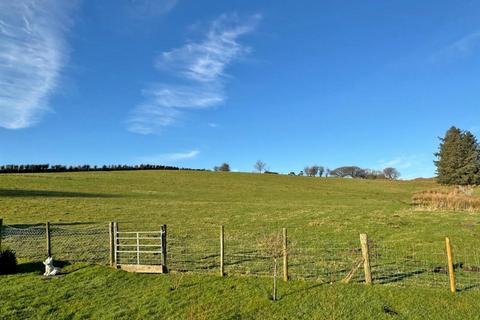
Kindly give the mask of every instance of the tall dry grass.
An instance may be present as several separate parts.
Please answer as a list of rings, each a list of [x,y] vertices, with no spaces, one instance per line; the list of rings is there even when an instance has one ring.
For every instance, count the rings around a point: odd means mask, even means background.
[[[466,187],[462,186],[460,187],[456,187],[452,189],[442,190],[432,190],[420,192],[413,195],[412,202],[415,207],[422,209],[433,211],[446,211],[450,210],[455,211],[480,212],[480,197],[473,195],[474,191],[473,187]]]

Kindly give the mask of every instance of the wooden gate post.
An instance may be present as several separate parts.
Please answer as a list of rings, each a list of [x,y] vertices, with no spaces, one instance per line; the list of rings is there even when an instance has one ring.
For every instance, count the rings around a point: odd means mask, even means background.
[[[113,262],[114,260],[113,266],[116,268],[118,268],[119,261],[118,256],[118,248],[119,244],[118,233],[119,228],[117,222],[113,222],[113,232],[114,248],[113,246],[114,257]]]
[[[165,224],[164,223],[161,227],[161,247],[162,255],[161,253],[162,263],[162,271],[163,273],[167,273],[168,272],[167,263],[167,225]]]
[[[4,219],[0,218],[0,253],[2,249],[2,234],[3,220]]]
[[[51,240],[50,227],[50,223],[48,222],[46,222],[46,239],[47,253],[47,257],[51,257]]]
[[[113,228],[114,223],[113,222],[109,222],[109,244],[110,254],[109,258],[110,266],[113,267],[115,263],[115,255],[114,257],[115,252],[114,231],[114,226]]]
[[[220,275],[222,278],[225,274],[224,269],[224,226],[222,225],[220,229]]]
[[[372,285],[372,279],[370,262],[369,251],[368,237],[367,234],[360,234],[360,239],[362,254],[364,262],[365,283],[368,285]]]
[[[287,229],[285,228],[283,228],[283,279],[286,283],[287,282],[289,277],[288,270],[288,246]]]
[[[453,293],[457,292],[456,291],[455,277],[453,261],[453,252],[450,240],[447,236],[445,239],[446,243],[446,247],[448,266],[449,279],[450,287],[450,291]]]

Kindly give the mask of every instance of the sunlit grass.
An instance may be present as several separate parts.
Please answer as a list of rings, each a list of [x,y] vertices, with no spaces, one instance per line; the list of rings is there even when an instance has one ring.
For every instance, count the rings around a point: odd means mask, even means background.
[[[412,254],[422,262],[421,268],[444,268],[443,241],[446,235],[452,239],[458,258],[469,269],[477,267],[470,255],[479,245],[480,218],[477,212],[419,211],[412,208],[411,199],[415,192],[440,188],[434,181],[395,182],[232,173],[165,171],[115,172],[1,175],[0,202],[4,224],[13,225],[49,222],[66,224],[76,222],[92,222],[94,226],[107,226],[108,221],[118,221],[120,229],[141,230],[159,230],[161,224],[167,224],[170,238],[169,257],[173,269],[218,272],[218,245],[219,225],[225,225],[226,271],[229,277],[222,279],[207,273],[188,274],[178,290],[170,292],[171,280],[168,276],[133,275],[101,267],[80,268],[76,265],[70,267],[72,272],[57,279],[44,280],[34,272],[0,278],[1,312],[11,318],[36,315],[41,319],[51,314],[58,318],[140,318],[165,314],[165,318],[253,318],[257,315],[266,318],[310,318],[389,318],[394,313],[407,318],[473,318],[472,304],[478,297],[478,291],[462,292],[457,298],[448,294],[443,269],[432,279],[421,274],[401,282],[406,283],[415,279],[428,285],[434,282],[441,285],[438,289],[424,289],[420,286],[403,288],[381,285],[366,289],[355,281],[361,280],[361,273],[357,274],[354,283],[347,285],[324,285],[342,279],[357,261],[358,234],[366,232],[380,254],[372,262],[381,261],[381,266],[373,267],[374,277],[379,284],[387,277],[417,270],[418,266],[408,266]],[[233,276],[238,274],[271,275],[271,261],[263,259],[247,261],[262,236],[278,231],[284,227],[288,229],[291,251],[291,271],[294,279],[308,279],[280,285],[280,301],[275,304],[268,299],[271,279]],[[466,289],[476,274],[471,272],[459,276],[459,286]],[[40,294],[44,291],[53,294],[53,302],[43,307],[47,298]],[[88,303],[83,296],[92,297]]]

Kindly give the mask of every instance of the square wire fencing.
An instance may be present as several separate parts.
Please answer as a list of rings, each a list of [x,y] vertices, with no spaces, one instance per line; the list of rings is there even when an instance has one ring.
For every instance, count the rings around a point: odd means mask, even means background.
[[[447,289],[452,286],[456,291],[480,289],[480,239],[469,239],[461,241],[451,240],[451,257],[447,255],[445,239],[418,242],[411,239],[398,241],[376,239],[371,236],[363,247],[359,237],[337,239],[322,235],[316,228],[300,226],[286,229],[258,226],[254,229],[214,225],[210,224],[189,226],[169,225],[166,233],[165,258],[157,251],[161,246],[156,235],[150,235],[139,244],[145,245],[145,250],[153,252],[140,256],[134,250],[137,245],[136,235],[146,231],[161,233],[162,225],[140,226],[130,223],[119,223],[119,232],[134,238],[123,243],[132,250],[121,258],[127,263],[159,264],[164,262],[169,271],[214,273],[221,276],[230,275],[273,276],[275,262],[278,269],[278,278],[311,281],[322,283],[369,283],[368,278],[375,285],[438,287]],[[62,224],[28,224],[4,225],[0,227],[0,247],[13,249],[21,261],[42,261],[50,254],[55,260],[98,264],[105,265],[112,264],[112,236],[110,223],[78,223]]]
[[[0,229],[1,248],[8,248],[15,251],[18,259],[28,261],[42,261],[51,255],[56,261],[85,262],[104,265],[109,264],[109,234],[108,224],[93,223],[53,224],[45,223],[47,224],[26,224],[4,225]]]

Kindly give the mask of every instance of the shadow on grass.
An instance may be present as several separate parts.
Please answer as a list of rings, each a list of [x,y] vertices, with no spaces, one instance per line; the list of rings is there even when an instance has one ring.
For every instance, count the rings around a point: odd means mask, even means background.
[[[112,198],[117,196],[109,194],[93,193],[74,192],[60,191],[38,190],[30,190],[8,189],[0,189],[0,197],[55,197],[78,198]]]
[[[427,271],[423,269],[424,270],[418,270],[407,272],[396,273],[386,276],[378,277],[375,279],[376,283],[381,284],[386,284],[400,282],[412,277],[422,274],[426,273]]]
[[[18,264],[17,269],[17,274],[28,273],[32,273],[43,274],[45,270],[45,265],[41,262],[25,262],[27,263],[22,263]],[[55,267],[62,268],[66,266],[69,266],[71,263],[67,261],[63,261],[59,260],[60,261],[54,261],[54,265]]]
[[[460,292],[466,292],[472,290],[474,290],[480,288],[480,285],[478,284],[474,284],[463,288],[457,288],[457,291]]]
[[[291,295],[294,295],[299,293],[303,293],[309,290],[312,290],[325,285],[330,284],[327,282],[324,282],[320,283],[316,283],[309,286],[305,288],[301,288],[296,290],[288,290],[287,293],[281,294],[280,295],[280,300]]]

